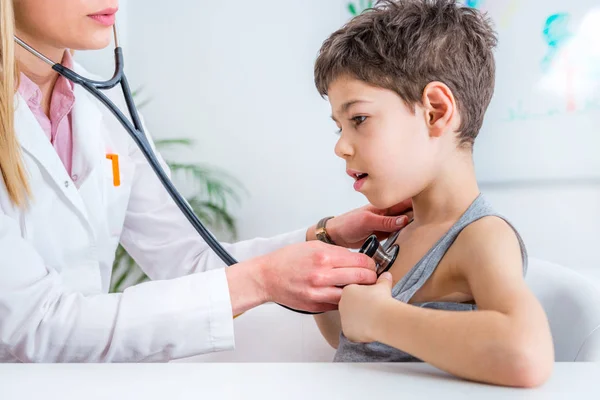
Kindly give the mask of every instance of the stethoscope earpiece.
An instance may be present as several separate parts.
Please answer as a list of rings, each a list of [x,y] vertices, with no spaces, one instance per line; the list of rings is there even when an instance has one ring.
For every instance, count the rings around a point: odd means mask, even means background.
[[[359,251],[360,252],[370,257],[375,261],[377,268],[377,277],[391,268],[397,257],[399,250],[399,246],[396,244],[388,248],[383,247],[375,235],[371,235],[365,242]]]

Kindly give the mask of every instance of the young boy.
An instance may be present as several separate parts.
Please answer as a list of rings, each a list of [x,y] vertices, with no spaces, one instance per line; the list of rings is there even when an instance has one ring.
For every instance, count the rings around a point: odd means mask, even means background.
[[[524,282],[528,258],[521,237],[505,219],[494,211],[478,190],[472,157],[473,143],[480,129],[494,90],[495,66],[493,52],[497,39],[487,19],[474,9],[459,5],[453,0],[389,0],[378,2],[374,8],[353,19],[324,42],[315,65],[315,82],[320,93],[329,99],[340,136],[334,152],[346,161],[349,176],[355,179],[354,187],[378,208],[384,209],[408,198],[412,199],[414,219],[398,236],[399,255],[389,273],[383,274],[375,285],[344,287],[339,310],[316,316],[318,326],[327,341],[336,349],[335,361],[423,361],[466,379],[502,385],[529,387],[541,385],[551,374],[554,357],[552,339],[544,311]]]

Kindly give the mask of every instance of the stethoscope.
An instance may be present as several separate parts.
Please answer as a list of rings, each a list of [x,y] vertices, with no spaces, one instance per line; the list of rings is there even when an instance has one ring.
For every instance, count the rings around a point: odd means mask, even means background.
[[[54,62],[15,36],[16,43],[52,67],[57,73],[76,84],[80,85],[109,109],[129,134],[143,153],[148,162],[164,187],[188,220],[209,246],[227,266],[235,265],[238,261],[224,249],[208,229],[207,230],[175,187],[161,167],[158,160],[151,147],[143,128],[124,72],[123,53],[119,44],[116,23],[113,28],[115,47],[115,71],[113,77],[106,81],[96,81],[85,78],[60,64]],[[391,246],[395,242],[388,240],[389,246],[382,246],[374,235],[368,238],[359,251],[373,258],[376,262],[378,274],[388,270],[395,261],[398,251],[398,246]],[[105,96],[101,91],[111,89],[120,84],[127,107],[131,117],[131,123],[114,103]],[[319,314],[302,310],[298,310],[279,304],[289,310],[304,314]]]

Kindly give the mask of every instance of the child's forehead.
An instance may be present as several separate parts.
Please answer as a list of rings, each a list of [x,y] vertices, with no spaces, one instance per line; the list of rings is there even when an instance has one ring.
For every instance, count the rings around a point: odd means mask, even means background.
[[[354,77],[346,77],[346,78],[334,80],[329,87],[328,94],[328,98],[333,110],[338,113],[342,113],[347,111],[355,106],[368,105],[379,105],[391,102],[397,103],[399,101],[403,101],[396,91],[369,83]]]
[[[344,75],[346,76],[341,76],[333,80],[329,86],[328,94],[331,98],[332,93],[335,96],[356,96],[360,95],[365,96],[374,96],[381,95],[387,92],[394,92],[388,89],[378,86],[352,76]]]

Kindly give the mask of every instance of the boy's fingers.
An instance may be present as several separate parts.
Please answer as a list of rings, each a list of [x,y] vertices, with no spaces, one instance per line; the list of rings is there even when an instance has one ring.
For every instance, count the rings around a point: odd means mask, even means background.
[[[382,285],[389,289],[390,293],[392,289],[392,274],[388,271],[387,271],[382,274],[379,277],[376,284],[378,285]]]

